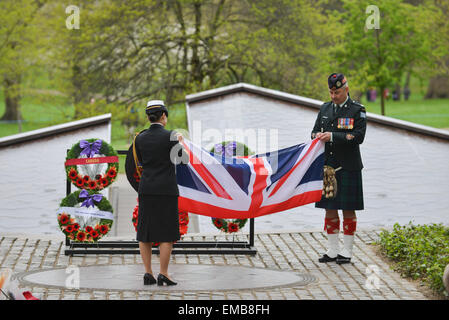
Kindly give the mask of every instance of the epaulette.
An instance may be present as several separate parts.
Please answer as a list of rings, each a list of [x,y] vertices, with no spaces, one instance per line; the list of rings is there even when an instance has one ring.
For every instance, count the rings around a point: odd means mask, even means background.
[[[323,108],[325,108],[330,105],[332,105],[332,101],[328,101],[330,102],[326,102],[321,105],[320,110]]]
[[[355,106],[361,109],[361,111],[366,111],[365,106],[359,102],[354,100],[352,100],[354,106]]]

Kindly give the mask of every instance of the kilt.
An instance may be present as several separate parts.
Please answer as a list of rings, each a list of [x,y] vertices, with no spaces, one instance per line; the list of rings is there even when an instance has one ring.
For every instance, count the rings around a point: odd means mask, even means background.
[[[361,170],[357,171],[349,171],[341,169],[336,172],[337,188],[337,196],[333,199],[326,199],[323,195],[321,201],[315,203],[316,208],[332,209],[337,210],[339,209],[344,210],[364,210],[363,194],[362,179],[362,175]]]
[[[173,242],[180,239],[179,224],[178,201],[178,196],[160,195],[143,195],[139,194],[139,206],[137,226],[137,233],[136,240],[142,242]]]

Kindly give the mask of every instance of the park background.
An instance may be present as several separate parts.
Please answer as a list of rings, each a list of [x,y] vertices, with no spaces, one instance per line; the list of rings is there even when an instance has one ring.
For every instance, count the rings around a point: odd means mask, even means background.
[[[326,84],[328,75],[336,71],[344,73],[349,81],[351,98],[362,102],[368,111],[442,129],[449,129],[449,2],[438,0],[382,1],[244,0],[174,0],[160,1],[154,0],[112,1],[2,0],[0,4],[0,137],[6,136],[105,113],[112,113],[112,146],[116,149],[127,149],[134,134],[149,125],[143,110],[147,99],[163,99],[170,108],[169,129],[186,129],[185,95],[235,83],[243,82],[319,100],[329,100]],[[440,251],[431,253],[446,257],[429,266],[438,277],[447,260],[447,255]],[[405,247],[393,245],[392,240],[385,236],[386,247],[390,247],[392,257]],[[439,228],[436,233],[444,245],[449,237],[448,230]],[[367,90],[377,90],[377,101],[367,101]],[[373,27],[376,11],[367,9],[373,5],[379,10],[379,25]],[[436,290],[443,292],[442,283],[434,279]],[[381,93],[386,89],[391,93],[386,98]],[[408,91],[412,94],[406,100],[403,93]],[[417,250],[425,251],[418,240]],[[393,90],[397,95],[397,100],[392,99]],[[417,262],[407,261],[409,267]]]
[[[6,0],[0,3],[1,22],[0,27],[0,137],[109,112],[113,114],[112,145],[118,149],[127,147],[134,132],[147,127],[147,119],[142,111],[148,98],[164,99],[172,111],[168,128],[187,128],[184,101],[185,95],[238,82],[244,82],[320,100],[329,100],[326,86],[328,74],[336,71],[344,73],[349,80],[351,97],[364,103],[368,111],[439,128],[449,128],[449,3],[445,1],[402,1],[382,0],[375,3],[379,10],[379,30],[372,26],[376,11],[366,11],[371,1],[313,1],[309,0],[283,1],[260,0],[174,1],[137,0],[129,1],[77,1],[74,11],[67,1]],[[375,103],[367,101],[365,92],[371,89],[378,91]],[[399,93],[399,100],[391,99],[394,89]],[[388,99],[382,99],[385,88],[390,92]],[[407,101],[403,94],[407,89],[411,92]],[[79,20],[73,15],[79,12]]]

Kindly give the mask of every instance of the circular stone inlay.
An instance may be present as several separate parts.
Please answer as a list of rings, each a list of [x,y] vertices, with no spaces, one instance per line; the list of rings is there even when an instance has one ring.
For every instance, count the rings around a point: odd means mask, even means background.
[[[149,290],[154,291],[167,290],[171,291],[226,290],[248,289],[287,286],[302,286],[317,281],[313,275],[293,272],[251,267],[214,265],[176,264],[170,264],[169,269],[170,277],[179,284],[174,286],[143,285],[144,265],[138,265],[105,265],[83,266],[76,269],[72,265],[68,268],[42,269],[19,274],[15,277],[24,285],[39,286],[68,289],[78,282],[80,289],[127,290]],[[156,277],[160,271],[154,268],[153,273]],[[79,282],[77,280],[77,274],[79,274]]]

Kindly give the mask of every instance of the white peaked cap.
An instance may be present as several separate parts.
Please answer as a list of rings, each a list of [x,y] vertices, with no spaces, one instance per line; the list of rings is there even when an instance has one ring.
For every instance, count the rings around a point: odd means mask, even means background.
[[[158,106],[165,106],[163,100],[151,100],[147,102],[147,106],[145,107]]]

